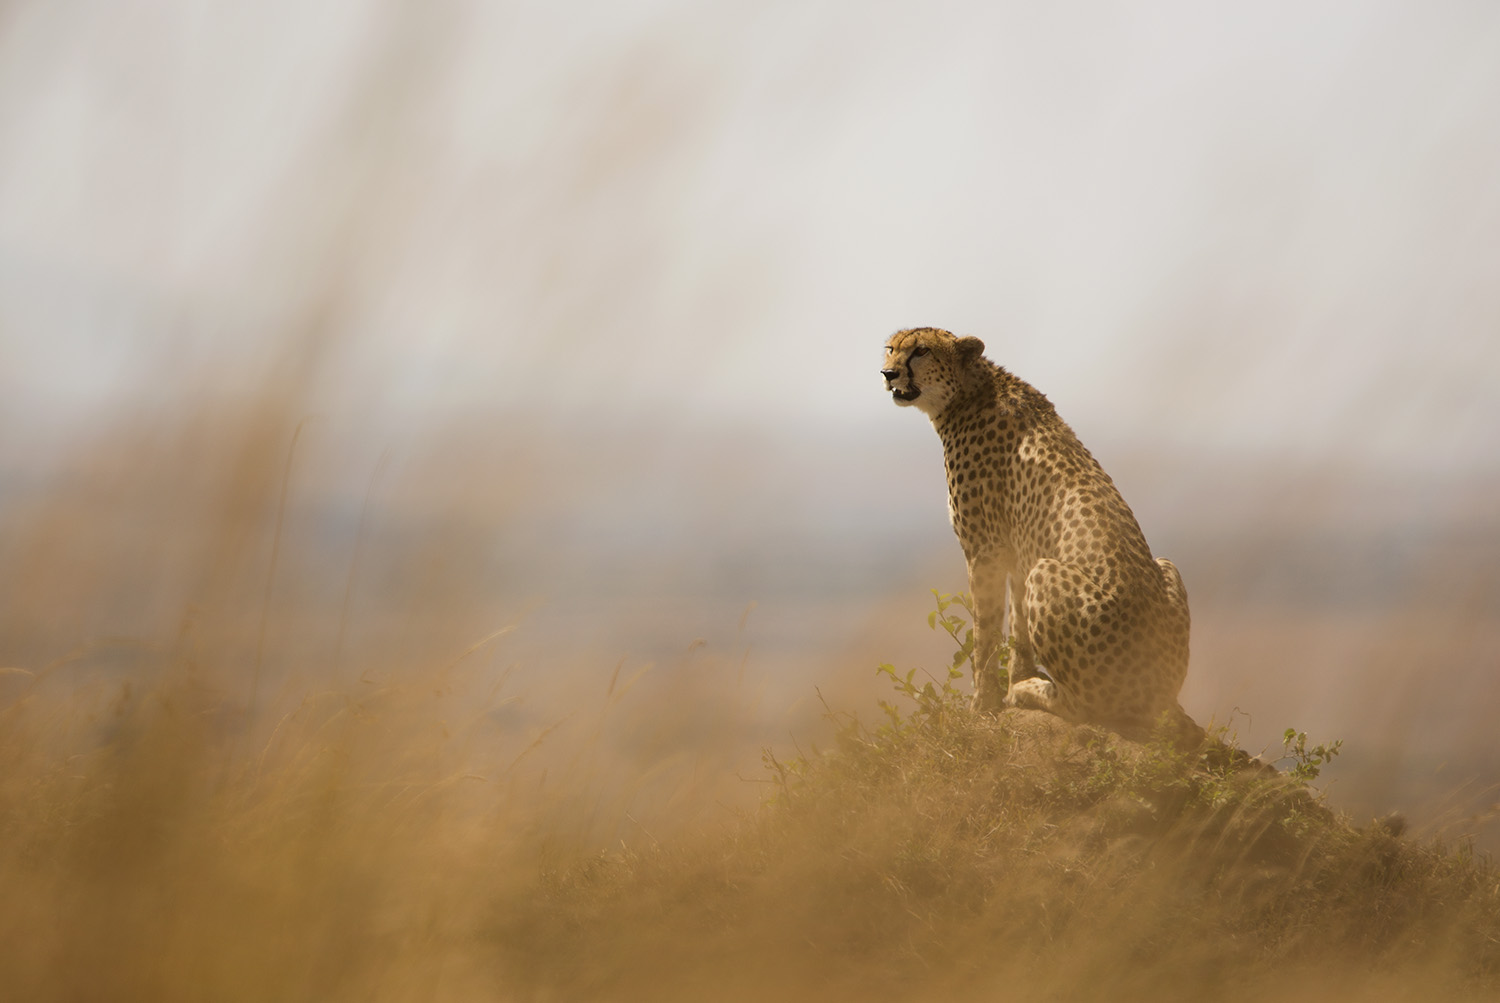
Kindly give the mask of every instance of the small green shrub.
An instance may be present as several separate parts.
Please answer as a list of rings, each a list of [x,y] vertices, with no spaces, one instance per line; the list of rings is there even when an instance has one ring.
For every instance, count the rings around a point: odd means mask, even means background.
[[[918,685],[916,678],[919,669],[913,668],[902,674],[890,663],[881,663],[876,672],[889,677],[898,695],[908,698],[915,706],[903,714],[899,707],[885,699],[877,702],[886,717],[885,727],[893,732],[943,721],[950,715],[968,711],[969,696],[954,684],[971,673],[975,641],[973,628],[974,616],[972,596],[967,593],[945,594],[933,588],[936,609],[928,613],[928,627],[936,631],[939,627],[954,641],[955,651],[941,677],[928,672],[929,679]],[[1007,685],[1010,645],[1004,642],[998,652],[998,671],[1002,688]]]
[[[1306,733],[1289,727],[1283,734],[1284,754],[1277,762],[1289,760],[1294,764],[1286,770],[1290,776],[1307,783],[1317,778],[1321,771],[1321,767],[1333,759],[1341,750],[1342,740],[1336,740],[1331,744],[1320,744],[1308,749]]]

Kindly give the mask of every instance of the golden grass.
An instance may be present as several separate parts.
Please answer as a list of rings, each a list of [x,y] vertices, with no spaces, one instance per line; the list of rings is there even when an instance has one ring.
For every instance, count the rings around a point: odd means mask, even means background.
[[[450,998],[469,985],[472,953],[461,947],[490,894],[504,894],[507,868],[483,877],[485,895],[472,894],[486,856],[503,859],[516,834],[517,817],[507,817],[502,775],[481,780],[445,770],[439,722],[387,710],[394,701],[422,703],[420,687],[402,687],[369,695],[333,694],[310,700],[286,719],[264,749],[246,753],[223,723],[217,698],[180,673],[143,692],[124,692],[91,721],[96,738],[58,755],[37,754],[63,709],[44,709],[25,701],[4,713],[0,794],[0,882],[8,890],[0,914],[0,983],[14,999],[350,999]]]
[[[45,651],[65,631],[103,639],[0,674],[0,1000],[813,1000],[1483,998],[1500,990],[1500,884],[1486,860],[1338,820],[1294,784],[1237,773],[1043,717],[947,715],[890,733],[848,726],[834,749],[760,770],[735,758],[761,726],[735,694],[741,662],[709,659],[652,671],[604,666],[591,693],[568,690],[567,713],[529,707],[492,656],[512,640],[463,596],[474,591],[439,546],[395,570],[411,573],[411,619],[382,622],[374,644],[349,627],[349,575],[337,568],[332,598],[296,610],[265,572],[272,553],[291,577],[298,547],[268,540],[293,463],[262,440],[290,441],[291,428],[269,420],[215,466],[117,495],[121,524],[148,538],[163,522],[130,522],[129,512],[167,511],[169,557],[78,518],[66,505],[38,506],[19,558],[35,588],[4,613],[10,651]],[[147,642],[88,630],[82,615],[123,602],[159,619],[172,581],[187,591],[175,635]],[[111,562],[152,570],[121,586],[94,573]]]
[[[1500,986],[1500,881],[1484,862],[1336,819],[1291,781],[1219,769],[1038,715],[1014,712],[997,721],[958,716],[895,734],[846,728],[836,750],[796,763],[770,802],[724,821],[702,822],[702,793],[662,799],[646,819],[626,811],[597,757],[601,724],[650,728],[651,709],[627,703],[544,739],[565,746],[543,767],[536,735],[510,736],[489,721],[504,693],[478,693],[477,676],[453,665],[305,698],[263,734],[239,727],[226,699],[196,671],[165,661],[147,684],[79,686],[60,700],[36,686],[0,711],[0,983],[9,1000],[871,999],[1091,999],[1288,998],[1483,998]]]

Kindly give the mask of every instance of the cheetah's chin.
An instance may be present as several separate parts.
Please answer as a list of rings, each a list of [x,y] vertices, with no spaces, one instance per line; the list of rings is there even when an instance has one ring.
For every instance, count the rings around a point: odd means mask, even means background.
[[[909,403],[913,401],[920,395],[921,391],[915,387],[908,390],[893,389],[891,392],[894,399],[899,403]]]

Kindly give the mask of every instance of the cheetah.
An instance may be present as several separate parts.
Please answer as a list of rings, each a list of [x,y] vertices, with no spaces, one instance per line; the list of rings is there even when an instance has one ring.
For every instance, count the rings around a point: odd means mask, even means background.
[[[930,418],[942,442],[949,494],[949,519],[964,551],[975,612],[974,710],[993,712],[1004,706],[1044,710],[1076,723],[1094,723],[1128,733],[1148,730],[1165,712],[1184,734],[1197,729],[1176,702],[1189,661],[1189,609],[1183,582],[1172,561],[1153,558],[1137,521],[1110,478],[1041,392],[984,357],[982,340],[926,327],[899,331],[887,341],[882,375],[896,405],[917,407]],[[1008,691],[1002,693],[997,659],[1007,613],[1012,644]]]

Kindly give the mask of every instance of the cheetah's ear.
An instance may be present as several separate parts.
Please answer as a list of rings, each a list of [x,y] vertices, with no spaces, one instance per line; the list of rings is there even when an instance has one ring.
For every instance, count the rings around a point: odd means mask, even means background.
[[[968,336],[957,340],[956,345],[960,359],[966,362],[971,361],[979,357],[983,351],[985,346],[982,340],[976,337]]]

